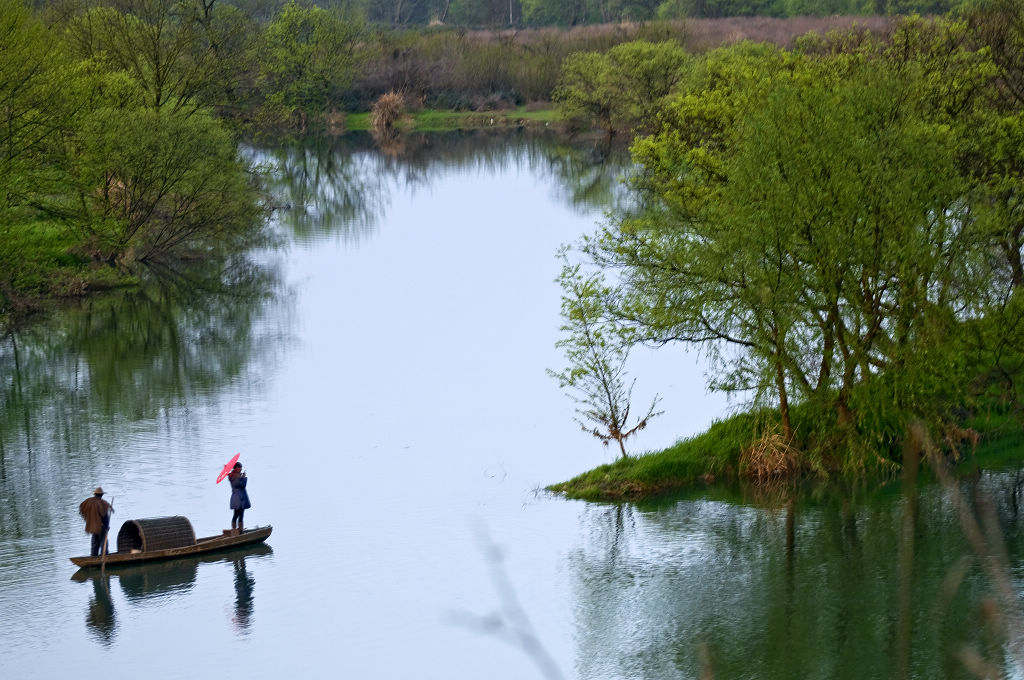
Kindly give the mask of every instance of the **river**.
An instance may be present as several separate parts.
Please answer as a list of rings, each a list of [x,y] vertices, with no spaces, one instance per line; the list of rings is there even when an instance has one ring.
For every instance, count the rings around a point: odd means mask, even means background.
[[[999,616],[1018,616],[1024,547],[1017,508],[1024,477],[1014,470],[987,473],[961,485],[965,499],[993,506],[1014,600],[991,596],[997,584],[966,540],[949,494],[935,485],[827,488],[798,493],[714,487],[647,504],[589,504],[547,495],[541,489],[615,457],[573,422],[574,406],[544,370],[561,368],[557,248],[591,232],[610,207],[629,200],[617,180],[628,168],[623,151],[518,132],[417,137],[384,149],[361,137],[324,138],[250,153],[273,172],[275,244],[217,266],[152,270],[138,289],[86,300],[0,339],[0,677],[69,678],[85,673],[153,678],[250,677],[475,679],[864,678],[969,678],[972,658],[1019,678],[1017,647],[1003,635]],[[99,484],[115,505],[114,532],[124,520],[185,514],[199,535],[217,534],[230,523],[227,486],[214,481],[223,464],[237,452],[247,472],[252,503],[245,522],[275,527],[265,547],[145,567],[79,573],[67,557],[89,552],[77,506]],[[635,352],[630,365],[639,403],[659,393],[665,413],[629,445],[633,453],[662,447],[702,430],[737,406],[707,391],[701,359],[679,348]]]

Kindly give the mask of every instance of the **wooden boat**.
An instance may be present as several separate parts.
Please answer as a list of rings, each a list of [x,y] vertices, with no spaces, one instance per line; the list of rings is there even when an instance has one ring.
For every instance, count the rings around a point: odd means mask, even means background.
[[[122,525],[117,540],[118,550],[103,556],[92,556],[70,557],[71,562],[80,567],[93,567],[112,566],[183,557],[266,541],[272,531],[272,526],[256,527],[239,532],[230,532],[196,539],[190,523],[185,517],[177,517],[129,520]]]
[[[188,589],[194,584],[202,567],[216,563],[241,565],[244,570],[246,564],[275,554],[272,548],[266,541],[239,545],[209,552],[160,560],[116,564],[107,569],[92,567],[77,568],[69,579],[78,583],[92,583],[109,588],[109,578],[116,576],[126,597],[130,599],[139,599],[178,590]]]

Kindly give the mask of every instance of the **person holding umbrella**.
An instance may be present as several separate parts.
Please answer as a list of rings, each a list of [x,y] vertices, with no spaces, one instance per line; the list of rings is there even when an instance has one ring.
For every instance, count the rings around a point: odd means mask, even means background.
[[[104,547],[106,537],[109,530],[110,516],[113,511],[112,505],[103,499],[104,492],[101,487],[97,487],[92,496],[81,503],[79,508],[80,514],[86,521],[85,531],[92,535],[91,544],[91,556],[100,556],[100,550]]]
[[[242,466],[240,462],[235,462],[231,471],[227,476],[232,489],[230,500],[230,508],[234,511],[231,526],[233,531],[236,527],[236,523],[240,533],[243,529],[243,518],[245,509],[252,507],[246,490],[247,480],[246,474],[242,470]]]

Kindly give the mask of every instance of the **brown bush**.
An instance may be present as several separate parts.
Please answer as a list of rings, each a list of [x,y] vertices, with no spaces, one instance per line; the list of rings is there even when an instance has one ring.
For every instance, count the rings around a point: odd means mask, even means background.
[[[770,480],[792,475],[799,470],[797,452],[788,439],[780,432],[770,428],[764,432],[759,439],[741,454],[740,467],[743,475],[759,482],[766,482]]]
[[[382,135],[394,132],[405,113],[405,104],[404,97],[399,93],[392,91],[380,96],[375,102],[371,110],[371,126],[373,131]]]

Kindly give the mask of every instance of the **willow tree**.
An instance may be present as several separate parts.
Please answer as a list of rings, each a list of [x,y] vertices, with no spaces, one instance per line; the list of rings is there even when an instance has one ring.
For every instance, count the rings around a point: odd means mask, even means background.
[[[648,203],[644,215],[613,220],[586,248],[597,264],[620,271],[621,282],[612,314],[647,342],[696,342],[716,358],[717,387],[754,391],[756,400],[775,400],[785,433],[792,437],[791,400],[809,403],[819,414],[835,414],[834,427],[851,435],[871,420],[869,436],[900,420],[900,412],[936,417],[943,398],[966,380],[952,349],[961,321],[983,315],[994,288],[987,244],[965,202],[971,184],[960,171],[957,141],[928,63],[910,58],[897,66],[872,48],[850,54],[818,56],[784,53],[748,59],[728,51],[710,56],[703,74],[663,112],[660,131],[635,143],[634,155],[641,168],[637,184]],[[865,459],[856,456],[845,463],[860,467]]]
[[[3,53],[0,63],[0,211],[17,208],[33,201],[38,194],[51,190],[53,138],[66,124],[66,110],[60,94],[67,91],[68,70],[59,45],[41,23],[33,18],[21,0],[0,0],[0,43]],[[10,219],[2,219],[4,225],[10,224]]]
[[[964,155],[967,169],[977,180],[976,202],[987,210],[993,241],[1006,263],[1013,287],[1024,292],[1024,202],[1020,188],[1024,180],[1024,4],[1016,0],[982,0],[970,6],[965,15],[970,40],[987,48],[992,57],[994,73],[989,91],[994,105],[965,119],[967,148]]]

